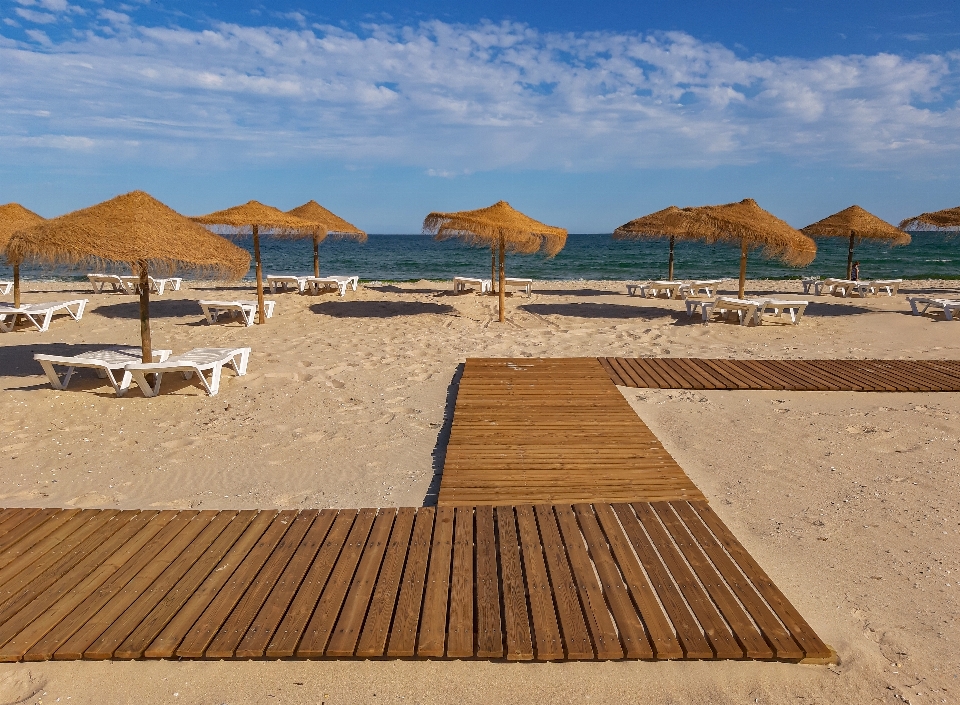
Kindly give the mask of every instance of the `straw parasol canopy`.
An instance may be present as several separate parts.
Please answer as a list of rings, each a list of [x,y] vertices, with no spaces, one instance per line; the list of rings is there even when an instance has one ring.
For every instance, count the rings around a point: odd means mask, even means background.
[[[310,201],[296,208],[289,210],[287,214],[312,222],[317,227],[312,234],[314,253],[314,276],[319,277],[319,243],[329,235],[338,238],[349,238],[361,243],[366,242],[367,234],[352,224],[323,207],[314,200]]]
[[[294,237],[305,237],[312,234],[316,227],[310,222],[284,212],[276,208],[251,200],[244,204],[208,214],[190,218],[195,222],[211,226],[218,226],[224,234],[241,235],[252,234],[256,269],[256,280],[258,303],[258,324],[266,322],[264,304],[262,268],[259,243],[260,228],[279,236]]]
[[[7,247],[7,257],[16,262],[31,260],[50,265],[76,265],[87,263],[98,266],[105,262],[128,263],[140,277],[140,311],[143,361],[152,362],[149,321],[149,271],[164,273],[183,268],[217,275],[225,279],[239,279],[249,268],[249,253],[223,238],[211,233],[142,191],[134,191],[90,207],[48,220],[14,234]]]
[[[909,234],[872,214],[856,204],[817,222],[802,228],[802,232],[812,237],[849,237],[847,272],[848,280],[852,274],[854,245],[864,239],[882,240],[891,245],[908,245],[911,239]]]
[[[960,207],[955,207],[934,212],[924,213],[904,220],[900,222],[899,227],[904,230],[919,230],[954,229],[960,227]]]
[[[618,239],[664,238],[694,240],[701,240],[709,244],[718,243],[738,244],[741,249],[739,296],[744,297],[747,256],[750,249],[762,248],[764,256],[778,259],[791,266],[803,266],[810,263],[816,256],[816,245],[813,240],[762,208],[751,198],[739,202],[722,205],[680,208],[672,206],[622,225],[614,233]]]
[[[44,221],[43,217],[17,203],[0,204],[0,253],[5,252],[7,245],[13,233],[18,230],[30,227]],[[10,262],[13,268],[14,290],[14,306],[19,307],[21,302],[21,296],[19,270],[19,262]]]
[[[486,246],[499,250],[499,321],[504,322],[504,257],[505,251],[527,254],[542,252],[548,257],[554,257],[564,246],[568,235],[565,229],[544,224],[514,209],[505,201],[499,201],[494,205],[480,209],[450,213],[432,212],[424,219],[423,232],[434,234],[437,240],[459,239],[471,245]],[[495,263],[492,262],[492,280],[497,278],[494,274]]]

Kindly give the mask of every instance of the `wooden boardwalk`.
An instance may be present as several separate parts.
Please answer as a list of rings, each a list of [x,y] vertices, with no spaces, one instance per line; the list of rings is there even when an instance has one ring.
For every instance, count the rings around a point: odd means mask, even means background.
[[[0,660],[184,658],[403,657],[510,659],[772,659],[823,663],[834,656],[704,501],[659,503],[498,506],[304,511],[138,511],[55,509],[7,509],[0,511]]]
[[[616,385],[636,388],[754,390],[895,392],[960,392],[960,361],[944,360],[750,360],[679,358],[638,358],[604,357],[598,359]]]
[[[497,504],[701,500],[703,495],[624,399],[596,358],[521,359],[467,359],[460,382],[438,498],[439,506]]]

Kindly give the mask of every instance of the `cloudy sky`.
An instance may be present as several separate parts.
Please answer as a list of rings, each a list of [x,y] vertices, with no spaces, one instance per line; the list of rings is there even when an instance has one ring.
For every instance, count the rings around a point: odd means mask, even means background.
[[[141,187],[186,214],[207,212],[255,198],[286,209],[313,198],[371,232],[414,232],[428,211],[479,207],[503,198],[538,218],[580,232],[606,232],[632,218],[666,206],[725,202],[750,197],[799,227],[856,202],[890,220],[960,203],[960,5],[954,0],[849,0],[845,3],[810,0],[649,1],[397,2],[358,0],[252,2],[195,0],[0,0],[0,202],[18,201],[48,217]]]

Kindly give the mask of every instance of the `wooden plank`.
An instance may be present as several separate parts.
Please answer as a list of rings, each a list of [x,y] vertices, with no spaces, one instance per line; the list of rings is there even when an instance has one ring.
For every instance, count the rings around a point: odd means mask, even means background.
[[[495,509],[499,542],[502,580],[503,614],[504,629],[506,634],[506,659],[511,660],[531,660],[534,655],[532,643],[518,537],[513,508],[508,506],[499,506]]]
[[[629,541],[624,533],[610,504],[596,504],[594,508],[620,571],[647,630],[656,659],[675,659],[683,657],[683,652],[672,626],[657,601],[655,592],[630,547]]]
[[[679,590],[674,584],[668,569],[663,563],[652,542],[643,529],[631,507],[626,504],[614,504],[613,508],[658,596],[660,601],[673,624],[686,657],[692,659],[708,659],[714,657],[714,652],[686,604]]]
[[[515,508],[520,540],[527,593],[532,621],[536,659],[541,660],[562,660],[564,655],[553,598],[534,510],[530,505],[522,505]]]
[[[402,580],[401,590],[391,631],[387,655],[391,657],[412,657],[415,653],[427,567],[430,555],[435,516],[435,508],[427,507],[418,510]]]
[[[65,510],[52,509],[43,510],[12,530],[9,535],[0,537],[0,544],[7,544],[0,554],[0,586],[21,572],[24,568],[49,549],[59,544],[61,537],[69,534],[73,528],[89,520],[97,510],[81,510],[77,509]]]
[[[110,659],[132,633],[133,634],[144,620],[216,540],[237,514],[232,511],[222,511],[216,513],[200,534],[187,545],[179,556],[164,568],[163,572],[116,618],[112,620],[108,628],[89,646],[82,652],[85,659]]]
[[[160,633],[144,651],[143,655],[148,658],[169,658],[173,656],[193,626],[202,616],[227,583],[232,580],[236,571],[263,536],[272,523],[276,515],[275,511],[267,510],[262,512],[252,512],[249,523],[226,554],[186,601],[175,613]],[[241,528],[247,513],[241,512],[228,530],[234,529],[234,524]],[[227,534],[226,530],[217,541],[220,542]],[[205,554],[204,561],[209,558]]]
[[[594,659],[594,652],[581,607],[575,580],[572,574],[552,506],[540,504],[533,507],[537,518],[543,547],[565,647],[567,659],[574,660]]]
[[[628,380],[624,380],[617,370],[615,370],[611,362],[614,358],[599,357],[598,360],[611,377],[615,384],[622,386],[631,386]]]
[[[447,644],[446,655],[451,658],[469,658],[475,655],[474,631],[474,510],[469,507],[456,507],[455,515],[453,557],[450,593],[449,622],[447,628]]]
[[[504,658],[504,645],[501,618],[500,584],[498,572],[497,549],[493,507],[489,506],[476,506],[476,569],[477,615],[476,623],[477,639],[477,656],[481,658]]]
[[[325,653],[329,656],[353,656],[377,580],[390,537],[392,527],[397,514],[397,509],[381,509],[378,514],[366,543],[352,583],[347,594],[341,613],[333,630]]]
[[[613,614],[622,647],[627,658],[653,658],[654,653],[637,612],[631,600],[629,593],[610,551],[606,538],[600,528],[590,504],[578,504],[573,508],[601,583],[603,593],[610,610]]]
[[[417,655],[424,657],[439,657],[444,655],[451,563],[454,514],[454,509],[450,507],[438,507],[430,552],[430,557],[417,650]]]
[[[308,564],[297,567],[286,587],[279,593],[276,601],[270,600],[265,607],[272,607],[277,617],[271,616],[267,623],[280,622],[267,643],[263,644],[263,638],[270,629],[265,629],[254,639],[249,631],[237,651],[238,656],[252,656],[261,649],[263,654],[270,658],[288,657],[293,656],[330,576],[360,512],[356,510],[345,509],[338,511],[332,525],[317,549],[312,548],[303,556],[312,555]],[[301,547],[311,539],[309,533]],[[262,610],[256,623],[261,621],[263,614]]]
[[[685,502],[672,502],[672,506],[692,534],[759,627],[764,638],[770,645],[776,658],[785,659],[803,659],[803,652],[766,604],[759,596],[751,584],[723,549],[715,537],[703,523],[698,514]]]
[[[98,544],[83,552],[81,560],[68,572],[13,617],[0,625],[0,661],[15,661],[20,659],[26,651],[44,636],[94,589],[101,584],[115,568],[101,569],[105,561],[119,551],[157,515],[156,511],[141,512],[134,510],[121,513],[116,519],[117,528],[107,525],[108,533]]]
[[[6,537],[18,526],[25,521],[39,512],[40,508],[5,508],[2,513],[2,519],[0,519],[0,537]]]
[[[296,557],[298,566],[303,566],[304,558],[297,558],[297,553],[306,535],[320,515],[319,510],[306,510],[299,513],[276,546],[250,586],[244,590],[242,597],[207,647],[205,653],[208,658],[228,658],[234,656],[237,649],[275,589],[286,590],[286,582],[279,589],[277,585],[289,565]],[[316,551],[335,514],[335,510],[331,510],[325,516],[315,535],[311,537],[311,543],[304,548],[304,552]],[[269,620],[274,629],[283,614],[272,608],[258,625],[257,632],[265,631]],[[271,635],[262,636],[264,643]],[[288,578],[292,582],[294,575]]]
[[[694,502],[690,504],[735,561],[740,569],[774,611],[779,619],[790,631],[791,635],[804,651],[808,658],[828,658],[832,656],[832,652],[823,642],[757,563],[742,546],[714,512],[710,506],[703,502]]]
[[[384,655],[390,627],[397,603],[404,564],[409,548],[416,512],[415,508],[405,507],[398,510],[392,529],[380,573],[356,649],[356,656],[363,658],[379,657]]]
[[[650,505],[646,503],[633,503],[632,507],[681,592],[711,644],[717,658],[743,658],[744,650],[737,642],[728,626],[709,597],[685,563],[680,553],[674,546]]]
[[[755,659],[770,659],[775,654],[727,586],[714,566],[702,553],[696,541],[692,538],[684,525],[673,512],[668,503],[651,503],[652,507],[676,543],[687,562],[693,569],[700,581],[726,621],[747,657]]]
[[[624,654],[600,586],[587,553],[573,509],[568,505],[557,505],[554,509],[577,587],[581,603],[592,637],[598,659],[616,659],[623,658]]]

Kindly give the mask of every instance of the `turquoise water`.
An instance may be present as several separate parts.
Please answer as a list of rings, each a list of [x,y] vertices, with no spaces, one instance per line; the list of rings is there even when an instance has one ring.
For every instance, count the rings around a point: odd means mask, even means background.
[[[357,274],[364,280],[386,280],[449,279],[456,275],[489,277],[490,255],[487,249],[471,248],[454,241],[438,242],[425,235],[370,235],[366,243],[330,240],[320,245],[321,274]],[[664,278],[667,273],[668,242],[664,241],[614,241],[609,234],[570,235],[564,249],[554,258],[508,254],[506,265],[508,275],[553,280],[610,280]],[[854,257],[861,262],[861,278],[960,279],[960,237],[927,232],[913,234],[913,241],[909,246],[892,248],[865,242],[857,247]],[[739,270],[739,247],[678,242],[675,251],[675,278],[700,278],[737,277]],[[763,258],[760,252],[751,253],[748,266],[748,278],[793,278],[804,275],[843,276],[846,270],[847,242],[844,238],[819,239],[817,259],[809,266],[798,270]],[[310,241],[264,239],[260,242],[265,274],[312,274],[312,249]],[[22,268],[23,278],[56,278],[71,279],[83,276],[88,271],[46,270],[31,266]],[[0,279],[10,277],[10,267],[0,267]],[[250,238],[238,240],[239,245],[251,248]],[[252,267],[246,278],[253,279]]]

